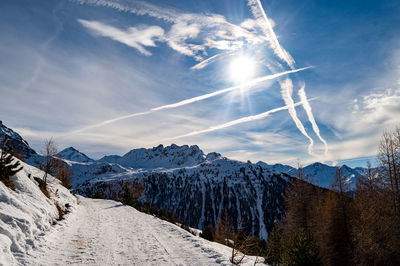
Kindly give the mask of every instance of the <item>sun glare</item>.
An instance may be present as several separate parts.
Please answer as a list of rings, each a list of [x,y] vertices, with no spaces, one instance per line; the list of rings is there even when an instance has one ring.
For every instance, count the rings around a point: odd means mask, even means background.
[[[244,56],[239,56],[241,57],[236,57],[231,63],[230,65],[229,72],[230,79],[236,82],[241,83],[242,83],[248,80],[254,76],[255,68],[255,64],[254,60],[248,57]]]

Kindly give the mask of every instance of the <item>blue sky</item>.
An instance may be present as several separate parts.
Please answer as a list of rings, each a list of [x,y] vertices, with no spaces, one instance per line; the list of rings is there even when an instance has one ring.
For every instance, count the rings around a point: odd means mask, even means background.
[[[159,144],[197,144],[206,152],[217,151],[233,159],[292,164],[306,164],[317,161],[335,164],[364,165],[367,159],[373,160],[381,133],[400,124],[400,5],[398,1],[302,1],[276,0],[167,1],[89,0],[67,1],[6,1],[0,1],[0,27],[2,36],[0,40],[0,114],[4,123],[18,131],[34,148],[39,149],[45,138],[53,137],[60,147],[73,146],[93,157],[99,157],[105,154],[122,154],[133,148],[155,146]],[[218,95],[208,95],[218,91]]]

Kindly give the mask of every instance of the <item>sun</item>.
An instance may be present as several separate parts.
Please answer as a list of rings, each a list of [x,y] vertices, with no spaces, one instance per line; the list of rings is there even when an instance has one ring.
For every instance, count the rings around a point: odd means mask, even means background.
[[[229,78],[233,81],[238,83],[242,83],[248,80],[254,76],[256,63],[255,62],[252,58],[245,56],[240,56],[233,59],[230,64],[229,71]]]

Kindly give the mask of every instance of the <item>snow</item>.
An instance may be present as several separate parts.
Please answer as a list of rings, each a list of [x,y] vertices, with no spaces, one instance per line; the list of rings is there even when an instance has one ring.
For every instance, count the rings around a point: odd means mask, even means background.
[[[21,162],[24,169],[11,178],[15,186],[15,191],[9,189],[0,181],[0,264],[15,264],[18,258],[29,252],[37,246],[38,239],[47,231],[51,230],[52,224],[56,223],[59,216],[55,203],[65,210],[65,204],[69,203],[71,211],[75,208],[76,202],[75,198],[67,189],[60,185],[58,180],[50,176],[48,178],[48,189],[50,193],[51,201],[42,193],[33,177],[43,177],[43,172],[34,167]]]
[[[78,196],[79,204],[76,210],[67,220],[64,224],[44,237],[38,249],[34,250],[20,262],[22,263],[33,264],[62,265],[68,264],[83,265],[209,265],[221,264],[230,266],[229,257],[232,250],[228,247],[214,242],[210,242],[199,237],[195,236],[175,225],[152,216],[140,212],[133,208],[114,201],[90,199]],[[246,264],[254,263],[255,257],[247,257]]]

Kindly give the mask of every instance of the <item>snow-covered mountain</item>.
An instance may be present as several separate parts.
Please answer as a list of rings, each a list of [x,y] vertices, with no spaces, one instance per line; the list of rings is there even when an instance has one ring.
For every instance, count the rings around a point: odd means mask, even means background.
[[[79,152],[79,151],[72,147],[70,147],[63,150],[56,155],[58,157],[65,160],[77,162],[93,162],[94,160],[90,158],[83,153]]]
[[[265,167],[269,169],[274,172],[279,173],[281,172],[286,173],[290,175],[295,175],[297,171],[297,169],[288,165],[278,164],[280,163],[274,164],[268,164],[264,162],[260,161],[256,163],[258,164],[256,165],[260,165]]]
[[[329,188],[332,184],[336,171],[338,167],[334,166],[329,166],[325,164],[319,163],[314,163],[303,168],[305,173],[310,177],[311,181],[315,184],[325,188]],[[347,178],[347,181],[350,187],[350,189],[354,190],[356,186],[356,180],[362,176],[362,169],[364,168],[353,169],[345,165],[344,164],[341,168],[345,177]]]
[[[333,182],[336,171],[338,168],[338,166],[331,166],[317,162],[304,167],[303,170],[304,174],[306,174],[311,182],[316,185],[326,188],[330,188]],[[359,167],[353,169],[345,165],[344,164],[341,168],[347,180],[351,190],[355,190],[357,179],[361,177],[365,172],[365,168]],[[278,164],[271,165],[261,161],[256,164],[266,167],[276,173],[283,172],[296,178],[298,171],[296,168],[286,165]]]
[[[117,156],[104,156],[100,161],[113,163],[117,163],[125,167],[130,167],[136,169],[147,169],[166,168],[164,169],[193,166],[203,162],[205,158],[203,151],[201,151],[197,145],[190,146],[186,145],[180,146],[173,144],[171,146],[165,147],[160,145],[151,149],[147,149],[143,148],[139,149],[133,149],[121,157]]]

